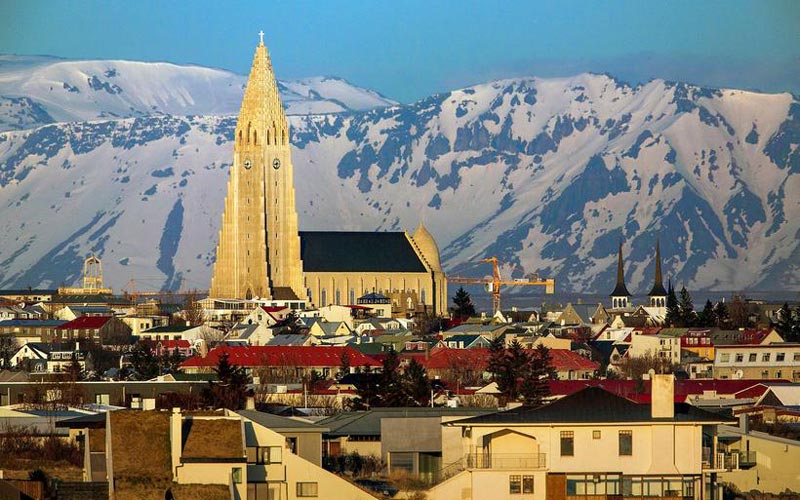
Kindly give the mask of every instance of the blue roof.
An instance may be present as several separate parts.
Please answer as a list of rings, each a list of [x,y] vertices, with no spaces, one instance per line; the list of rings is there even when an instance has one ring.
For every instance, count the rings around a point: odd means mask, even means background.
[[[8,320],[0,321],[0,327],[15,326],[40,327],[55,327],[60,326],[67,323],[69,321],[57,320],[36,320],[14,319],[10,319]]]

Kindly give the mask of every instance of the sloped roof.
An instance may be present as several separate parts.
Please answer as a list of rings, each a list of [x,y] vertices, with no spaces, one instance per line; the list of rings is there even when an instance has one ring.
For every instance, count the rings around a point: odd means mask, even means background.
[[[68,323],[68,321],[62,320],[40,320],[18,319],[11,319],[0,321],[0,327],[27,327],[32,328],[53,327],[57,327]]]
[[[60,325],[56,329],[60,330],[81,329],[98,329],[102,327],[113,318],[110,316],[82,316],[65,324]]]
[[[553,367],[558,371],[579,370],[597,370],[601,367],[598,362],[590,360],[573,351],[562,349],[550,349],[549,352],[552,362]]]
[[[253,410],[238,410],[238,414],[261,425],[277,432],[325,432],[329,430],[328,428],[298,419],[289,418],[270,413]]]
[[[324,434],[331,437],[344,436],[381,436],[381,419],[386,418],[412,418],[454,416],[470,416],[487,414],[496,411],[492,409],[468,408],[449,408],[439,407],[435,408],[419,407],[411,407],[407,408],[375,408],[367,411],[351,412],[342,412],[330,417],[318,421],[318,425],[328,427],[329,431]]]
[[[244,462],[244,441],[240,419],[221,418],[207,419],[203,418],[187,418],[182,421],[184,439],[181,457],[185,459],[239,459]]]
[[[479,416],[457,421],[452,425],[495,424],[542,424],[563,423],[670,422],[724,423],[728,420],[685,403],[675,404],[675,418],[652,418],[650,404],[639,404],[598,387],[588,387],[575,393],[538,408],[524,406],[510,410]]]
[[[301,242],[301,255],[304,271],[309,272],[426,272],[426,268],[416,253],[404,232],[340,232],[328,231],[312,232],[304,231],[299,233]]]
[[[342,353],[347,352],[351,366],[381,366],[378,362],[371,358],[348,346],[219,346],[210,350],[205,358],[198,356],[191,357],[183,363],[180,367],[214,367],[218,365],[220,355],[226,352],[229,356],[229,363],[244,367],[261,366],[268,366],[335,367],[341,364]]]

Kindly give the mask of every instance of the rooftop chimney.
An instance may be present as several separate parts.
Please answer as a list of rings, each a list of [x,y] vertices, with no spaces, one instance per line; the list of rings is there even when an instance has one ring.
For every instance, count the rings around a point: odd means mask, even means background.
[[[670,374],[653,374],[651,381],[651,414],[652,418],[674,418],[674,375]]]

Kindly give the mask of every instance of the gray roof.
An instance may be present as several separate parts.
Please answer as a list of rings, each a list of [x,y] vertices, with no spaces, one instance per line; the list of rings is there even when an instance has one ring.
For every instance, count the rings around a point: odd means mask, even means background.
[[[675,418],[652,418],[650,404],[639,404],[598,387],[589,387],[538,408],[524,406],[513,409],[475,417],[459,421],[454,425],[491,424],[518,424],[587,423],[681,422],[686,423],[725,423],[727,419],[685,403],[675,404]]]
[[[10,319],[8,320],[0,321],[0,327],[14,327],[16,326],[33,328],[52,327],[60,326],[67,323],[69,321],[59,320],[36,320],[14,319]]]
[[[327,427],[322,426],[296,419],[284,417],[269,413],[261,412],[254,410],[239,410],[237,413],[242,416],[274,431],[279,432],[324,432],[329,431]]]
[[[312,232],[304,231],[299,233],[301,244],[301,258],[303,262],[303,269],[307,272],[426,272],[426,268],[413,248],[409,240],[403,232],[340,232],[326,231]]]
[[[467,417],[492,413],[494,409],[466,408],[449,408],[439,407],[435,408],[421,407],[410,407],[408,408],[376,408],[367,411],[353,412],[343,412],[319,421],[318,425],[323,425],[331,429],[324,434],[331,437],[346,436],[379,436],[381,432],[381,419],[386,418],[419,418],[426,417],[459,416]]]
[[[311,335],[303,334],[278,334],[268,341],[266,345],[271,346],[300,346],[305,344],[308,340]]]

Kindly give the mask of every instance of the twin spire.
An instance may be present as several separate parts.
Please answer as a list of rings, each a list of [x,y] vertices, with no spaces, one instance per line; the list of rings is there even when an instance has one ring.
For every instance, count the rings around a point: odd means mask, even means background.
[[[618,253],[618,259],[616,279],[616,284],[614,290],[610,295],[612,298],[612,307],[617,308],[623,308],[628,306],[629,298],[631,294],[625,285],[623,259],[622,242],[620,241]],[[656,247],[655,260],[654,283],[649,295],[651,307],[665,307],[667,292],[663,285],[663,281],[660,248],[660,244],[657,240]]]

